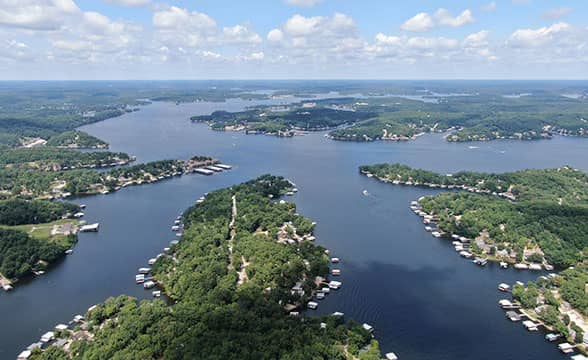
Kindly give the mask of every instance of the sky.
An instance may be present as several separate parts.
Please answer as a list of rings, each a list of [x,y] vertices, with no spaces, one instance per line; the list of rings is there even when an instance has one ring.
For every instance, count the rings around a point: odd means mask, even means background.
[[[243,0],[0,0],[0,80],[253,79],[588,79],[588,0]]]

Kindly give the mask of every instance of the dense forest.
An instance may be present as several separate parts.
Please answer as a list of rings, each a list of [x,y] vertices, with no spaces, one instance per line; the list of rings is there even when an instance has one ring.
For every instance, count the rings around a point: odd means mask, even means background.
[[[44,201],[36,200],[30,201],[19,199],[9,199],[7,200],[0,200],[0,225],[6,225],[11,226],[29,224],[38,224],[51,222],[60,219],[68,214],[71,215],[80,210],[78,205],[73,203],[52,201]]]
[[[105,142],[93,136],[81,131],[77,130],[73,130],[71,131],[67,131],[52,137],[47,141],[47,146],[63,147],[78,148],[84,148],[88,149],[93,148],[99,148],[101,149],[108,148],[108,144]]]
[[[268,175],[243,184],[209,193],[203,203],[195,205],[184,213],[185,231],[179,243],[173,246],[168,254],[159,258],[153,269],[158,284],[173,301],[168,305],[159,300],[139,302],[126,296],[110,299],[89,311],[84,326],[94,335],[86,340],[77,340],[82,332],[78,329],[64,335],[70,344],[68,351],[54,346],[43,352],[35,351],[33,359],[79,358],[90,359],[130,358],[157,359],[349,359],[375,360],[380,358],[377,342],[372,341],[370,334],[358,324],[345,322],[341,316],[309,317],[289,316],[285,304],[303,305],[316,288],[315,277],[328,275],[328,260],[323,249],[308,241],[286,244],[278,243],[277,229],[298,217],[294,204],[273,201],[269,198],[284,193],[292,185],[284,179]],[[300,280],[304,285],[304,295],[294,293],[291,289]],[[232,219],[233,203],[237,215]]]
[[[405,140],[413,138],[417,133],[448,131],[447,141],[477,141],[509,138],[527,140],[549,138],[557,134],[563,135],[584,136],[588,135],[588,102],[584,98],[574,99],[551,93],[542,93],[529,96],[507,96],[495,94],[464,94],[460,96],[424,95],[417,96],[420,100],[394,97],[372,98],[350,101],[343,105],[350,107],[359,112],[369,112],[378,114],[369,120],[359,121],[349,127],[332,131],[330,135],[333,139],[357,141],[392,140]]]
[[[117,153],[104,151],[90,152],[83,152],[70,149],[63,149],[52,147],[39,147],[37,148],[20,148],[16,149],[0,150],[0,167],[27,169],[45,171],[51,171],[64,170],[78,168],[97,168],[109,166],[126,164],[134,160],[134,158],[125,153]]]
[[[466,171],[461,171],[451,174],[440,174],[427,170],[412,168],[406,165],[395,163],[397,164],[381,164],[361,166],[359,170],[363,173],[372,175],[384,181],[417,186],[450,188],[462,188],[487,193],[497,193],[508,194],[509,199],[524,200],[536,200],[555,201],[561,204],[567,203],[572,204],[588,204],[588,174],[576,169],[566,166],[555,169],[530,169],[507,173],[497,174]]]
[[[64,251],[68,249],[75,243],[76,239],[74,235],[68,236],[65,241],[57,242],[53,242],[47,241],[30,236],[26,233],[19,230],[0,228],[0,274],[9,279],[18,278],[28,275],[35,269],[44,269],[46,265],[53,262],[64,255]]]
[[[259,132],[267,134],[279,134],[283,132],[294,130],[303,130],[307,131],[322,130],[332,128],[362,120],[375,116],[375,113],[349,111],[332,109],[327,107],[309,107],[300,106],[284,111],[272,111],[272,107],[264,107],[233,113],[225,111],[215,111],[211,115],[195,116],[191,117],[192,122],[206,122],[214,130],[241,129],[251,132]]]

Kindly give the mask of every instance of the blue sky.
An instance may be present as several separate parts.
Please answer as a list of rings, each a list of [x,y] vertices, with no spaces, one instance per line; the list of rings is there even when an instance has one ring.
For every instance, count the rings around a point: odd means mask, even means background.
[[[190,0],[0,0],[0,79],[120,79],[300,78],[451,79],[457,78],[476,79],[540,79],[545,78],[586,79],[588,75],[588,0],[497,0],[493,1],[421,0],[406,1],[378,0]]]

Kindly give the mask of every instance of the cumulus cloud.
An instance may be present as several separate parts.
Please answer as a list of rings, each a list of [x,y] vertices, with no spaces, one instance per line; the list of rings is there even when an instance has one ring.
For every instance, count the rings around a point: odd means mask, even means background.
[[[76,4],[71,0],[3,0],[0,4],[0,26],[36,30],[57,30],[63,26],[65,17],[72,14],[80,11]]]
[[[277,43],[282,41],[284,37],[284,33],[279,29],[273,29],[267,33],[267,40],[272,43]]]
[[[228,43],[235,44],[258,44],[262,42],[262,40],[260,36],[245,26],[241,25],[237,25],[232,27],[224,27],[223,32],[224,38],[222,39]]]
[[[462,26],[466,24],[472,23],[475,21],[471,11],[468,9],[464,10],[460,15],[453,17],[451,13],[447,9],[441,8],[436,11],[435,16],[439,25],[449,26],[454,27],[458,27]]]
[[[459,27],[471,23],[475,21],[471,10],[467,9],[458,15],[454,17],[449,10],[440,7],[433,16],[425,12],[419,13],[404,22],[401,26],[402,30],[414,32],[425,32],[430,30],[437,26],[442,26]]]
[[[536,29],[521,29],[517,30],[511,34],[507,42],[510,46],[522,48],[539,47],[558,40],[562,40],[571,30],[571,26],[566,23],[560,22],[547,27],[543,27]]]
[[[413,17],[407,20],[401,25],[401,29],[404,30],[414,32],[422,32],[430,30],[434,27],[434,23],[432,17],[428,13],[422,12],[417,14]]]

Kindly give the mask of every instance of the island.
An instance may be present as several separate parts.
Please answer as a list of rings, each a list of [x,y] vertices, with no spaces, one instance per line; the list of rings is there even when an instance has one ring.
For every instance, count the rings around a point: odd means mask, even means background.
[[[204,200],[187,209],[182,217],[185,230],[183,236],[158,257],[149,271],[151,280],[168,299],[145,300],[140,302],[127,296],[120,296],[91,307],[84,316],[79,315],[69,324],[61,324],[43,338],[47,345],[41,347],[31,346],[31,359],[108,358],[140,357],[146,359],[192,358],[205,359],[211,358],[306,359],[318,358],[375,360],[381,358],[377,343],[366,326],[344,320],[344,315],[339,313],[323,317],[303,317],[299,314],[328,282],[329,262],[325,249],[312,242],[312,222],[296,213],[295,204],[277,199],[292,189],[292,183],[280,177],[266,175],[251,181],[207,194]],[[292,241],[282,241],[285,236]]]
[[[528,318],[523,324],[531,331],[542,325],[549,331],[548,340],[553,341],[563,337],[569,342],[559,345],[563,352],[572,352],[574,348],[583,353],[587,352],[583,339],[588,330],[588,295],[585,290],[588,283],[588,267],[586,263],[588,244],[588,174],[568,166],[552,169],[533,169],[501,174],[469,172],[459,172],[452,174],[441,174],[426,170],[416,169],[400,164],[380,164],[360,167],[360,174],[391,184],[443,189],[448,191],[431,196],[425,196],[411,203],[411,209],[422,217],[427,230],[436,237],[451,239],[458,254],[465,258],[474,258],[473,262],[482,266],[488,261],[499,262],[504,269],[510,265],[519,270],[563,270],[558,274],[552,273],[528,284],[518,283],[512,288],[513,301],[501,300],[500,305],[507,310],[521,309],[522,315]],[[522,317],[514,312],[507,314],[511,320],[518,321]],[[510,284],[500,284],[499,289],[505,291],[511,290]]]
[[[317,107],[316,102],[305,102],[299,105],[287,106],[263,106],[248,110],[234,113],[223,111],[216,111],[209,115],[195,116],[191,117],[191,122],[206,122],[211,129],[225,131],[243,131],[247,134],[262,134],[283,137],[290,137],[295,135],[297,131],[324,131],[374,116],[375,114],[334,109],[327,107]]]
[[[293,136],[298,131],[329,130],[328,137],[334,140],[363,142],[378,141],[398,141],[415,140],[420,134],[444,131],[446,140],[452,142],[485,141],[501,139],[533,140],[540,139],[549,139],[556,135],[584,137],[588,135],[588,103],[582,98],[569,98],[557,93],[547,92],[517,97],[492,93],[458,94],[450,96],[437,95],[433,93],[399,96],[390,95],[380,96],[327,98],[284,105],[254,106],[244,111],[237,112],[217,111],[209,115],[191,117],[192,122],[205,122],[214,130],[244,131],[251,134],[264,134],[285,137]]]

